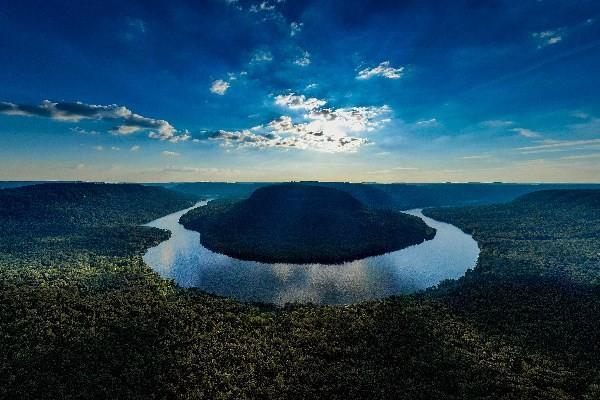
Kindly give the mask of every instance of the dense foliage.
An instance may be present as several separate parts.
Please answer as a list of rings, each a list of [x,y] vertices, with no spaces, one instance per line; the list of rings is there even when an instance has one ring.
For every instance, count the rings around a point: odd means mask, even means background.
[[[552,190],[531,193],[507,204],[473,207],[429,209],[423,212],[434,218],[452,223],[473,235],[480,245],[481,251],[476,269],[457,282],[450,281],[430,293],[435,297],[441,299],[457,314],[473,322],[479,329],[523,348],[518,360],[522,363],[526,358],[525,352],[532,349],[551,355],[557,366],[554,373],[570,376],[572,390],[587,398],[600,398],[600,280],[600,190]]]
[[[237,202],[227,201],[212,201],[207,206],[193,209],[181,218],[181,223],[187,228],[201,232],[201,241],[204,246],[214,251],[242,259],[269,262],[312,263],[338,263],[397,250],[433,238],[436,230],[429,227],[419,218],[388,209],[369,209],[345,192],[326,187],[291,184],[269,186],[257,189],[248,199]]]
[[[68,183],[50,183],[31,186],[0,190],[0,224],[3,235],[0,241],[0,254],[11,255],[20,259],[27,259],[31,254],[35,259],[42,253],[44,258],[57,257],[66,251],[81,252],[93,251],[98,254],[115,255],[128,255],[136,248],[145,248],[160,238],[164,240],[166,232],[139,226],[163,215],[194,204],[194,197],[175,193],[162,188],[155,188],[132,184]]]
[[[585,283],[600,284],[600,190],[551,190],[531,193],[507,204],[465,208],[444,208],[424,211],[431,217],[457,225],[467,232],[473,234],[482,249],[482,256],[478,267],[481,272],[522,277],[548,277],[580,284]]]
[[[534,209],[539,211],[538,230],[560,233],[557,217],[566,230],[592,232],[599,228],[594,202],[565,199],[562,211],[558,199],[532,197],[524,209],[516,203],[501,206],[432,210],[428,213],[456,222],[461,228],[478,225],[473,231],[483,248],[478,267],[460,281],[450,281],[427,293],[341,307],[291,306],[283,309],[245,304],[179,288],[155,275],[139,257],[150,243],[136,235],[84,236],[81,249],[67,245],[72,239],[66,229],[61,240],[40,243],[22,259],[19,252],[0,252],[0,399],[102,398],[182,398],[237,399],[251,398],[406,399],[596,399],[600,397],[600,292],[593,280],[575,285],[570,278],[587,274],[549,275],[552,264],[560,268],[562,263],[547,260],[543,251],[519,260],[519,250],[531,240],[517,237],[521,224]],[[578,237],[571,241],[565,260],[577,259],[569,269],[583,271],[594,262],[586,257],[586,237]],[[126,220],[138,220],[136,208],[143,197],[123,208]],[[573,218],[559,216],[567,210],[578,210]],[[153,210],[157,215],[172,210],[174,206]],[[157,233],[156,240],[166,235],[156,229],[142,228]],[[509,244],[495,238],[514,237]],[[38,196],[38,206],[43,207],[44,197]]]

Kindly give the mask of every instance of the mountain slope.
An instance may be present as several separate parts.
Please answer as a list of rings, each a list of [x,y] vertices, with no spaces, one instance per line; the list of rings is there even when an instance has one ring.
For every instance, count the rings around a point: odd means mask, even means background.
[[[376,210],[368,208],[348,193],[327,187],[298,184],[287,184],[259,188],[246,200],[235,202],[218,201],[191,211],[181,219],[181,223],[188,228],[201,232],[201,242],[208,248],[237,258],[270,262],[311,263],[337,263],[396,250],[430,239],[435,235],[435,231],[418,218],[389,210]]]

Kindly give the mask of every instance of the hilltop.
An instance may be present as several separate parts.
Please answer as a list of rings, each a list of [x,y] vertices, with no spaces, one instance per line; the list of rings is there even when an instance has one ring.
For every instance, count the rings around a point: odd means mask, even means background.
[[[245,201],[213,201],[206,206],[192,210],[181,218],[181,222],[186,228],[200,231],[202,244],[211,250],[237,258],[267,262],[314,263],[338,263],[385,253],[423,242],[434,237],[435,231],[418,218],[387,209],[370,209],[346,192],[327,187],[302,184],[284,184],[259,188]]]

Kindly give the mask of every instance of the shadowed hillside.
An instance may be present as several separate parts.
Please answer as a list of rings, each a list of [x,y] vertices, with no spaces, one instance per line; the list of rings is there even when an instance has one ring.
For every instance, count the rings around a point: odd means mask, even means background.
[[[242,259],[272,262],[309,263],[313,262],[336,263],[397,250],[433,238],[435,231],[418,218],[390,210],[376,210],[368,208],[348,193],[327,187],[293,184],[271,186],[258,189],[246,200],[235,202],[216,201],[191,211],[180,219],[184,227],[200,231],[202,244],[212,250]]]
[[[69,247],[73,249],[96,248],[101,252],[110,252],[115,249],[106,243],[111,240],[120,247],[126,242],[127,236],[151,237],[150,229],[136,226],[150,221],[164,215],[193,205],[196,200],[193,196],[175,192],[159,187],[149,187],[135,184],[71,183],[50,183],[0,190],[0,225],[4,234],[0,244],[0,252],[24,255],[38,248],[60,248]],[[53,256],[52,251],[48,251],[48,256]],[[100,236],[104,240],[97,240]]]

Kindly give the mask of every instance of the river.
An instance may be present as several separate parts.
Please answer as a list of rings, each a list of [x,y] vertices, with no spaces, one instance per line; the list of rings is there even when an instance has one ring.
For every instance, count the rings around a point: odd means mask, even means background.
[[[200,244],[200,233],[185,229],[178,221],[190,208],[167,215],[145,225],[171,231],[171,238],[148,250],[144,256],[144,261],[161,276],[173,279],[182,287],[195,287],[207,292],[244,301],[258,301],[283,305],[289,302],[324,304],[347,304],[369,299],[376,299],[398,294],[410,293],[433,286],[446,279],[454,279],[463,276],[466,270],[475,266],[479,253],[476,241],[456,227],[424,216],[419,208],[404,212],[422,218],[426,224],[438,230],[434,239],[394,252],[336,265],[267,263],[238,260],[209,250]],[[200,202],[195,206],[203,206],[207,202]]]

